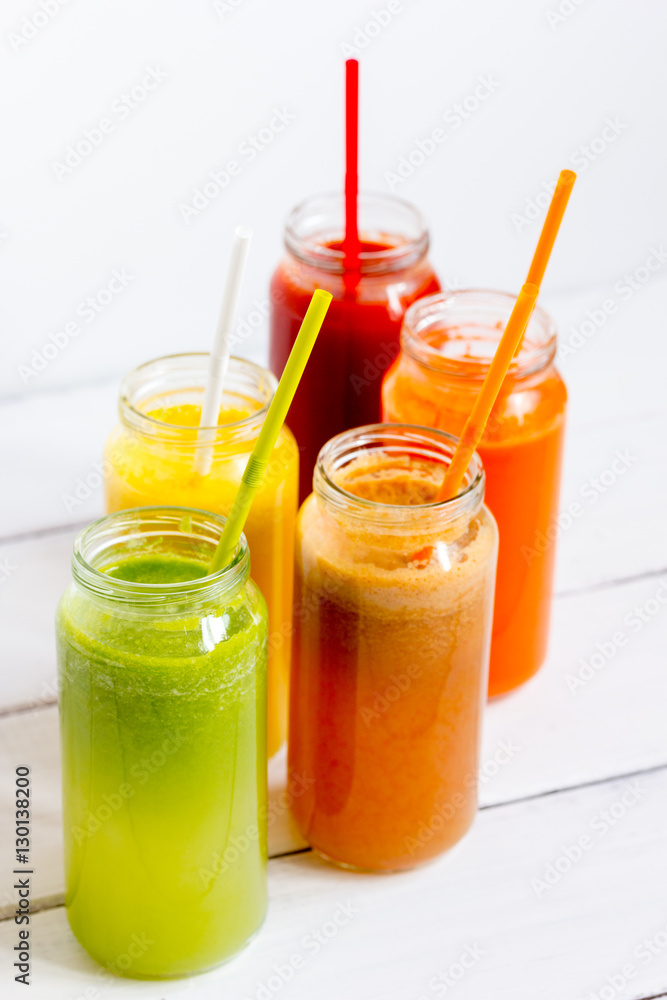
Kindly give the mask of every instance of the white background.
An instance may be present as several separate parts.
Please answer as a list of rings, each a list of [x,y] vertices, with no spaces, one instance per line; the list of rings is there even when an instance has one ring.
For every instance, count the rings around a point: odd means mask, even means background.
[[[3,0],[0,18],[3,155],[0,164],[3,197],[0,206],[3,356],[0,390],[5,398],[119,376],[138,363],[162,353],[209,346],[232,229],[243,222],[256,233],[240,315],[266,296],[267,282],[279,256],[283,223],[289,209],[309,194],[341,188],[343,164],[343,70],[341,49],[383,4],[335,0],[235,0],[220,14],[211,0],[71,0],[26,44],[9,39],[39,7],[24,0]],[[427,162],[395,190],[423,210],[433,235],[432,258],[441,276],[468,285],[516,289],[522,282],[537,234],[535,222],[518,234],[512,220],[604,127],[608,116],[623,123],[621,135],[581,173],[544,289],[545,304],[554,291],[604,287],[641,263],[651,245],[665,237],[664,95],[667,82],[664,48],[667,14],[655,0],[570,0],[573,13],[552,26],[546,16],[557,4],[523,0],[402,0],[401,10],[361,51],[361,185],[368,190],[389,190],[384,176],[438,125],[447,110],[473,93],[480,76],[494,78],[499,87],[459,128],[443,123],[448,137]],[[126,268],[135,278],[125,292],[37,377],[22,380],[17,367],[76,315],[76,305],[105,286],[113,268]],[[295,118],[188,226],[178,206],[191,201],[193,190],[238,153],[239,145],[269,122],[274,107],[286,107]],[[52,165],[104,117],[116,118],[115,130],[70,173],[58,181]],[[124,121],[109,113],[114,102],[140,82],[147,67],[158,67],[168,76]],[[263,357],[263,333],[245,352]]]

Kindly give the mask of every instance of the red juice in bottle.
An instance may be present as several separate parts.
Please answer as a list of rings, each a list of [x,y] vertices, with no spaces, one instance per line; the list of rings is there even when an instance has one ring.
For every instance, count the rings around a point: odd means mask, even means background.
[[[280,377],[315,288],[326,288],[334,297],[288,415],[288,424],[296,437],[300,452],[300,499],[311,493],[313,469],[320,449],[326,441],[343,430],[378,421],[381,409],[380,394],[383,375],[398,353],[400,330],[405,310],[418,298],[439,291],[440,285],[427,259],[429,236],[421,215],[409,204],[392,196],[361,194],[358,199],[360,246],[358,266],[350,267],[343,250],[344,202],[341,195],[319,196],[305,201],[290,214],[285,229],[286,254],[271,280],[270,367]]]

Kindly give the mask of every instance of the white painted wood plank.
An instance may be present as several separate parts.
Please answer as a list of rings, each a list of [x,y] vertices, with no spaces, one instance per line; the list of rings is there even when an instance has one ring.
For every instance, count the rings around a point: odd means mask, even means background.
[[[0,857],[12,859],[15,853],[15,768],[26,765],[30,767],[34,806],[31,818],[32,830],[31,858],[35,869],[33,900],[50,905],[63,898],[64,886],[60,763],[57,709],[55,705],[0,717]],[[294,828],[283,795],[286,784],[286,752],[284,748],[269,761],[269,852],[272,857],[294,851],[306,846]],[[15,902],[11,887],[14,879],[8,866],[3,866],[0,876],[0,921],[13,913]]]
[[[56,671],[54,622],[56,606],[71,578],[70,560],[76,530],[72,528],[60,533],[0,544],[0,634],[2,638],[5,668],[0,681],[0,708],[53,700],[56,693]]]
[[[13,487],[4,491],[0,499],[0,535],[4,537],[51,527],[92,520],[103,512],[103,491],[101,487],[79,489],[79,481],[95,474],[102,458],[105,441],[117,420],[118,383],[114,381],[75,390],[43,393],[0,405],[0,448],[7,482]],[[74,495],[75,504],[63,502],[63,494]]]
[[[664,365],[658,362],[665,357],[664,318],[667,295],[667,264],[662,264],[662,270],[654,272],[647,283],[639,286],[628,298],[628,291],[620,292],[614,287],[619,281],[627,290],[628,284],[623,272],[612,273],[604,283],[571,294],[541,296],[540,302],[554,318],[559,332],[559,350],[557,364],[569,390],[569,410],[571,426],[577,429],[604,422],[664,412],[666,382]],[[633,248],[637,262],[628,272],[641,265],[651,249],[649,245]],[[616,307],[616,311],[602,319],[603,305],[612,302]]]
[[[482,758],[480,798],[483,805],[497,804],[667,764],[667,729],[664,724],[664,707],[667,702],[667,673],[664,654],[667,647],[667,577],[664,585],[656,578],[556,600],[553,651],[542,672],[521,690],[492,702],[486,712]],[[0,718],[0,774],[9,774],[20,761],[32,766],[39,785],[36,795],[40,809],[35,840],[44,895],[62,892],[59,774],[56,711],[53,707]],[[294,835],[286,809],[277,806],[277,816],[271,830],[271,853],[277,854],[301,848],[304,842]],[[284,753],[271,764],[272,794],[277,805],[284,782]],[[10,854],[11,814],[4,810],[0,814],[0,843],[7,843]],[[8,874],[0,875],[0,897],[9,883]],[[607,653],[616,650],[608,661],[596,647],[598,642]],[[660,604],[654,596],[660,592],[666,603]],[[634,609],[649,619],[641,623]],[[621,632],[628,640],[617,646]],[[581,660],[589,663],[590,670],[582,668]],[[590,667],[591,656],[599,668]]]
[[[630,963],[633,976],[612,995],[619,1000],[656,995],[667,988],[667,947],[663,946],[667,915],[663,893],[667,878],[664,825],[667,820],[667,772],[661,771],[632,784],[615,782],[482,812],[469,836],[445,858],[414,873],[380,877],[346,873],[328,866],[309,853],[270,862],[270,907],[267,922],[250,949],[222,969],[187,981],[150,983],[106,979],[70,935],[62,908],[38,914],[32,920],[35,995],[53,1000],[73,1000],[94,989],[95,1000],[117,997],[153,1000],[165,998],[270,998],[281,994],[297,1000],[336,1000],[343,995],[351,1000],[428,1000],[441,995],[448,975],[452,994],[467,1000],[590,1000]],[[569,866],[559,860],[583,836],[589,846],[548,889],[541,888],[549,865]],[[0,962],[6,971],[16,933],[12,922],[0,925]],[[284,986],[279,975],[296,955],[304,962]],[[5,980],[3,998],[17,1000],[24,989]],[[652,956],[642,942],[650,940],[659,953]],[[464,970],[459,959],[467,951],[470,969]]]
[[[491,703],[486,714],[484,759],[492,759],[495,747],[504,739],[512,738],[522,748],[483,788],[483,802],[499,802],[667,763],[667,727],[664,720],[667,701],[667,573],[658,577],[555,600],[551,648],[547,662],[541,671],[522,688]]]
[[[64,888],[60,767],[60,753],[57,719],[57,708],[53,706],[0,717],[0,851],[5,862],[0,880],[0,919],[13,915],[16,904],[16,892],[11,890],[15,877],[12,873],[16,851],[15,811],[16,781],[16,767],[30,767],[31,796],[32,800],[30,822],[31,827],[30,866],[35,872],[33,879],[33,897],[38,902],[50,899],[62,900]]]
[[[664,432],[667,412],[660,419],[650,416],[591,426],[569,432],[565,459],[557,542],[556,592],[566,592],[612,581],[667,569],[667,525],[665,519],[667,496],[667,443]]]
[[[667,444],[664,433],[665,416],[658,421],[653,417],[628,419],[570,429],[567,438],[559,524],[554,526],[557,536],[556,592],[564,592],[667,569],[667,528],[665,524],[665,503],[667,499]],[[532,543],[538,548],[546,542],[541,538]]]

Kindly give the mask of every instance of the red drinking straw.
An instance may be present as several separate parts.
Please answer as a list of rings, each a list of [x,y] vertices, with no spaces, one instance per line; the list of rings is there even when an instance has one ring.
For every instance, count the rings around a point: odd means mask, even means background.
[[[348,59],[346,63],[346,161],[345,184],[345,227],[344,248],[346,269],[358,270],[360,249],[358,227],[358,122],[359,113],[358,88],[358,75],[359,65],[357,59]]]

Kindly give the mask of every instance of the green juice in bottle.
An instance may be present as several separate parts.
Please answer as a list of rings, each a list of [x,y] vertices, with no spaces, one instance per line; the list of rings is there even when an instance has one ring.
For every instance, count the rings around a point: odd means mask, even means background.
[[[57,619],[68,919],[77,938],[94,958],[115,973],[140,978],[183,976],[210,968],[237,953],[260,927],[266,910],[266,685],[267,627],[265,601],[249,578],[249,558],[244,538],[231,566],[207,578],[206,573],[224,520],[211,514],[177,508],[147,508],[110,515],[84,531],[75,544],[74,581],[60,603]]]

